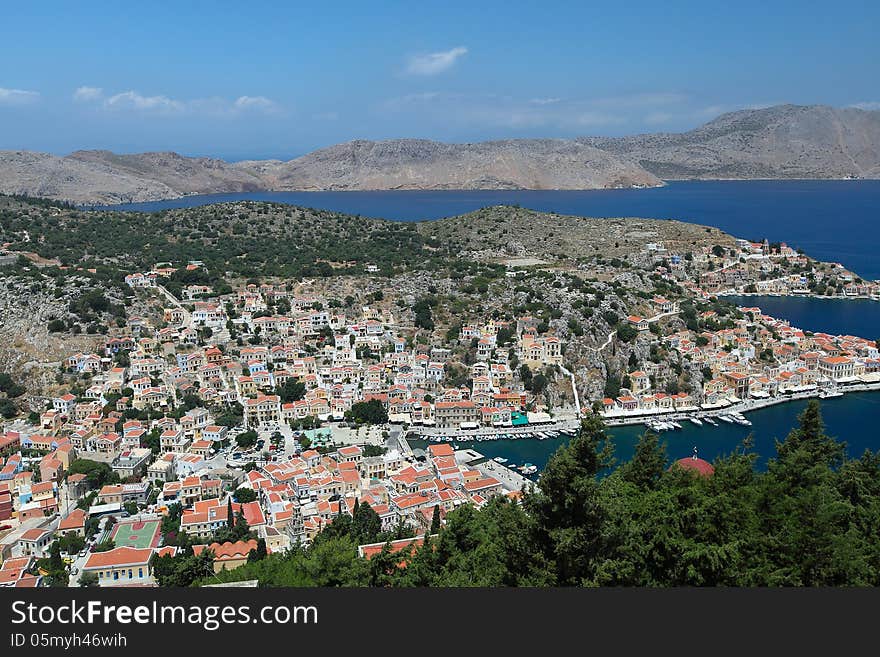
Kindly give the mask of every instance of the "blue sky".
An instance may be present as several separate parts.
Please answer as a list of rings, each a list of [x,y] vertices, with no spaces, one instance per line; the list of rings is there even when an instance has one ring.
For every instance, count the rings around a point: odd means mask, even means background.
[[[80,148],[104,148],[120,152],[167,150],[232,159],[296,156],[318,147],[355,138],[421,137],[455,142],[518,137],[561,137],[687,130],[728,110],[789,102],[880,108],[880,42],[875,31],[880,21],[879,2],[614,2],[350,2],[340,0],[330,3],[259,2],[49,2],[5,3],[0,43],[0,149],[33,149],[63,154]]]

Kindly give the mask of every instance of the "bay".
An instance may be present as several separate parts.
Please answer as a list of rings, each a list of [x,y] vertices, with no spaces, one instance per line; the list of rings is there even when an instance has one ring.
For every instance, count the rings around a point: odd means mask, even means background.
[[[880,339],[880,302],[869,299],[830,299],[811,297],[796,297],[753,295],[745,296],[725,296],[724,299],[740,306],[748,307],[757,306],[765,313],[774,317],[788,320],[792,326],[811,332],[823,332],[835,335],[852,335],[868,339]]]
[[[754,441],[753,450],[758,454],[757,467],[765,470],[768,459],[776,456],[775,441],[784,439],[796,424],[798,416],[808,404],[807,400],[797,400],[753,411],[747,414],[753,425],[748,427],[720,422],[718,427],[706,425],[699,427],[689,422],[682,422],[682,430],[662,432],[661,440],[667,444],[667,452],[670,462],[691,456],[695,447],[700,458],[712,461],[717,457],[728,455],[740,447],[744,439],[751,435]],[[819,401],[828,434],[847,443],[847,454],[856,459],[867,449],[874,451],[880,449],[876,427],[880,425],[880,392],[861,392]],[[472,442],[457,442],[456,446],[474,449],[489,458],[502,457],[510,461],[505,465],[531,463],[537,466],[540,473],[553,453],[569,439],[562,437],[547,440],[527,439]],[[642,424],[622,427],[609,427],[606,432],[612,437],[618,462],[628,461],[632,456],[639,438],[647,429]],[[425,449],[429,443],[411,440],[411,447]]]

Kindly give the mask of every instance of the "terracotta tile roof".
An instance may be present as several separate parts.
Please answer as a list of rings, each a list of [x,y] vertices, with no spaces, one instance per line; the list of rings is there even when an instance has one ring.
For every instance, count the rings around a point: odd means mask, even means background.
[[[92,569],[112,567],[119,567],[131,565],[143,565],[148,563],[153,553],[152,548],[146,548],[142,549],[127,547],[118,547],[108,551],[90,554],[82,569]]]
[[[193,552],[197,556],[206,549],[211,550],[215,556],[215,561],[224,561],[246,557],[251,550],[257,548],[257,542],[254,538],[247,541],[227,542],[222,544],[215,542],[208,545],[193,545]]]

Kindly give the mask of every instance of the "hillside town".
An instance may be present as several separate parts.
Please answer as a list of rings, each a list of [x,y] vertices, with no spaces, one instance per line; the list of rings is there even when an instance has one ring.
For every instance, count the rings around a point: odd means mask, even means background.
[[[63,579],[72,586],[157,585],[156,561],[190,551],[218,572],[293,546],[308,546],[331,522],[368,504],[394,545],[406,545],[436,531],[450,511],[466,503],[479,507],[498,494],[516,501],[533,481],[500,462],[454,444],[468,438],[482,440],[572,434],[585,414],[598,413],[610,424],[646,422],[653,430],[671,429],[678,419],[744,421],[738,412],[798,395],[837,395],[848,388],[870,389],[880,385],[880,351],[872,339],[806,332],[752,308],[723,303],[724,293],[828,294],[875,297],[879,289],[837,265],[817,264],[785,245],[737,240],[734,247],[702,246],[685,253],[669,252],[663,243],[650,243],[626,261],[603,266],[581,302],[584,318],[600,317],[611,332],[589,348],[593,362],[601,362],[605,351],[628,355],[625,369],[615,374],[608,366],[589,372],[568,356],[585,329],[575,320],[536,313],[507,318],[491,310],[453,326],[434,327],[431,304],[421,293],[406,303],[395,289],[365,291],[342,300],[308,281],[245,282],[222,292],[206,282],[204,262],[166,263],[124,277],[143,314],[129,314],[106,334],[101,351],[68,353],[58,368],[59,394],[45,400],[44,409],[6,423],[0,438],[0,586],[34,586]],[[579,273],[541,266],[508,266],[501,283],[512,287],[535,276],[552,290]],[[360,546],[362,556],[381,550],[382,542]],[[637,294],[624,295],[620,281],[636,286]],[[622,297],[633,301],[618,317]]]

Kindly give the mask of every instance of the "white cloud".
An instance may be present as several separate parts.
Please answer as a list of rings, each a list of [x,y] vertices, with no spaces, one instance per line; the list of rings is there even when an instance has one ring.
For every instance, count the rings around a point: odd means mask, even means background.
[[[411,57],[407,66],[407,72],[413,75],[434,75],[445,71],[451,68],[459,58],[465,55],[468,51],[467,47],[459,46],[446,51],[425,54]]]
[[[81,86],[75,90],[73,97],[74,101],[81,102],[91,102],[103,98],[103,89],[97,87],[85,86]]]
[[[149,96],[145,96],[133,90],[116,94],[106,99],[104,103],[105,107],[112,109],[147,111],[158,111],[164,113],[177,113],[185,110],[186,104],[163,95]]]
[[[237,110],[257,110],[269,112],[277,111],[278,108],[275,102],[263,96],[240,96],[233,102],[233,108]]]
[[[872,111],[876,110],[880,110],[880,101],[864,101],[851,105],[850,107],[863,110]]]
[[[0,105],[20,105],[32,103],[39,99],[40,93],[26,90],[4,88],[0,87]]]
[[[105,96],[103,89],[96,87],[82,86],[75,90],[73,97],[76,102],[90,103],[107,111],[118,112],[136,112],[164,116],[177,116],[181,115],[233,117],[246,113],[258,112],[263,113],[274,113],[280,111],[278,104],[264,96],[240,96],[233,100],[216,97],[181,100],[164,95],[145,95],[135,90],[129,90]]]
[[[558,103],[563,99],[556,97],[551,97],[549,98],[534,98],[529,101],[530,103],[538,105],[548,105]]]

